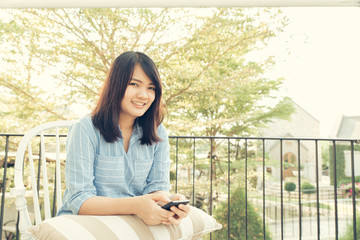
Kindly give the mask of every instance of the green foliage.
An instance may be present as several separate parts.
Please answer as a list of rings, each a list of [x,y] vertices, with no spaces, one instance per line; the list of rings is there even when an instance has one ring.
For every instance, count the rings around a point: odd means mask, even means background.
[[[337,187],[339,187],[343,184],[346,184],[352,182],[351,177],[346,176],[345,173],[345,156],[344,151],[350,151],[352,146],[348,145],[337,144],[336,147],[336,171],[337,183]],[[334,147],[331,145],[329,148],[329,154],[330,182],[333,186],[334,182],[334,175],[335,177],[334,170]],[[354,145],[354,151],[360,151],[360,146],[358,145]],[[355,178],[355,182],[360,182],[360,176],[356,177]]]
[[[170,171],[170,179],[171,183],[172,181],[176,181],[176,175],[175,171]]]
[[[295,191],[296,187],[296,184],[292,182],[286,182],[284,186],[285,190],[289,192],[289,193],[293,191]]]
[[[322,170],[327,170],[329,167],[330,162],[329,157],[329,152],[328,145],[324,143],[326,142],[321,142],[322,146],[321,144],[322,152]]]
[[[308,182],[303,182],[301,185],[301,190],[303,194],[312,194],[316,192],[316,187],[312,184]]]
[[[347,226],[345,234],[341,237],[340,236],[340,240],[354,240],[355,238],[354,239],[353,228],[353,224],[351,220],[351,223]],[[360,235],[360,213],[357,213],[356,224],[356,231],[357,239],[359,239]]]
[[[14,167],[8,167],[6,173],[6,184],[5,189],[8,190],[13,187],[14,187]],[[5,168],[0,168],[0,189],[1,191],[4,186],[4,182],[3,184],[4,177],[3,175],[4,175]]]
[[[246,220],[245,195],[244,190],[240,187],[239,187],[233,191],[230,198],[230,224],[228,222],[228,205],[227,201],[220,204],[215,210],[214,217],[223,225],[223,229],[217,231],[213,233],[214,239],[227,239],[227,229],[230,225],[230,239],[235,240],[247,239],[252,240],[259,239],[264,239],[263,235],[263,231],[262,218],[257,212],[257,211],[251,203],[247,202],[247,218]],[[266,227],[265,239],[270,240],[271,237],[269,232]],[[245,232],[246,222],[247,224],[247,237],[246,239]]]
[[[71,107],[73,103],[82,104],[90,109],[94,106],[100,87],[113,59],[122,52],[129,50],[143,51],[153,58],[159,68],[164,87],[164,99],[169,113],[166,124],[171,134],[218,136],[223,135],[232,136],[254,134],[258,128],[274,118],[288,118],[293,111],[289,101],[278,99],[272,107],[264,101],[272,98],[282,83],[282,79],[268,79],[263,75],[276,64],[270,56],[259,60],[251,60],[246,54],[264,47],[270,39],[280,33],[286,24],[286,19],[279,10],[230,8],[194,9],[135,9],[113,8],[111,9],[22,9],[2,10],[8,18],[0,20],[0,33],[3,40],[0,46],[6,63],[0,72],[0,87],[6,95],[3,101],[6,106],[12,107],[0,114],[7,116],[0,126],[4,129],[20,132],[42,122],[78,117]],[[37,82],[42,74],[54,80],[50,94],[40,88]],[[217,144],[211,149],[215,152]]]

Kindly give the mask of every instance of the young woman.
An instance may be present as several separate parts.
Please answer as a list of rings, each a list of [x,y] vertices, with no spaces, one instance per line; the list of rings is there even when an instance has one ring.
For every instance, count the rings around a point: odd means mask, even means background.
[[[169,145],[166,130],[162,123],[164,113],[161,99],[162,95],[162,86],[158,71],[153,61],[145,54],[138,52],[125,52],[116,58],[112,65],[108,76],[104,84],[99,100],[91,116],[84,117],[70,128],[67,141],[66,180],[66,189],[64,194],[63,205],[58,214],[110,215],[117,214],[135,214],[142,218],[148,225],[165,224],[179,224],[182,218],[186,217],[190,211],[190,207],[186,205],[171,208],[171,211],[164,210],[159,206],[172,200],[185,200],[184,196],[180,194],[173,195],[169,194]]]

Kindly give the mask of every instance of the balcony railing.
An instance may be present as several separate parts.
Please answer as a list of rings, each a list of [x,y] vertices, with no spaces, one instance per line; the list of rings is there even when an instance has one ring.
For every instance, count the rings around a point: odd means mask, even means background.
[[[285,138],[229,137],[214,137],[170,136],[171,177],[172,191],[181,193],[191,200],[191,204],[206,211],[223,224],[224,228],[208,236],[209,239],[254,239],[254,233],[257,239],[339,239],[346,235],[355,239],[359,238],[360,215],[359,211],[360,187],[360,150],[359,140],[354,139]],[[16,143],[21,138],[22,134],[0,134],[0,152],[2,188],[0,226],[0,231],[9,234],[0,236],[0,240],[13,232],[19,235],[16,226],[17,218],[13,200],[8,192],[12,182],[13,174],[11,170],[15,159]],[[42,159],[39,146],[38,159]]]

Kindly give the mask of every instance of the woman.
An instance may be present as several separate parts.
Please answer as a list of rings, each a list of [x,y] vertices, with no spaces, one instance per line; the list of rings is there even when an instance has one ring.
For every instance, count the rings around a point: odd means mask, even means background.
[[[70,128],[67,143],[66,182],[67,187],[64,194],[63,205],[58,214],[104,215],[121,214],[135,214],[142,218],[148,225],[165,224],[179,224],[182,218],[186,217],[190,210],[189,206],[181,205],[177,208],[172,206],[171,211],[164,210],[159,206],[172,200],[182,200],[186,198],[179,193],[173,196],[169,195],[169,164],[170,166],[168,136],[162,122],[164,114],[161,100],[162,92],[162,86],[158,71],[153,61],[145,54],[138,52],[125,52],[116,58],[105,82],[99,100],[91,116],[84,117]]]

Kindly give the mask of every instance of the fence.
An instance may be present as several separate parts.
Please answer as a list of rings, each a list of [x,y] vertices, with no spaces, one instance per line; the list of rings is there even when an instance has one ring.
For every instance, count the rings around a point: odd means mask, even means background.
[[[211,214],[225,227],[205,238],[211,239],[341,239],[345,234],[355,239],[359,238],[359,207],[357,203],[360,198],[360,170],[359,141],[352,139],[279,138],[211,137],[170,136],[170,155],[172,162],[170,175],[173,192],[180,192],[191,200],[191,204]],[[12,177],[13,153],[22,134],[0,134],[2,169],[2,188],[0,230],[8,234],[0,235],[0,239],[4,238],[11,239],[16,232],[16,214],[9,191]],[[41,159],[40,146],[38,158]]]

